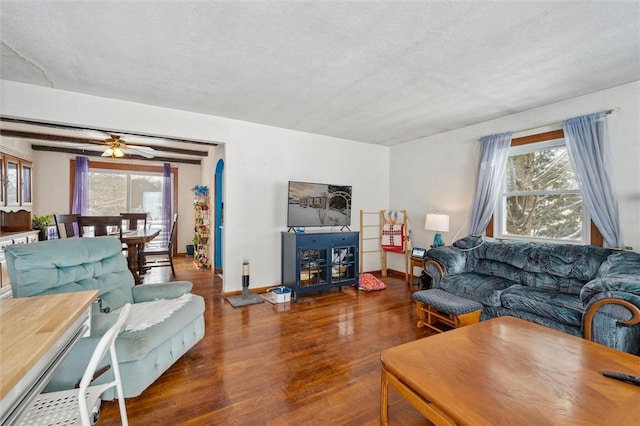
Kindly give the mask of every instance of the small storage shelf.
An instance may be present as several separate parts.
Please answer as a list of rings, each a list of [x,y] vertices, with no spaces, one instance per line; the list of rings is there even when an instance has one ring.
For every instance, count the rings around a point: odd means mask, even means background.
[[[282,284],[288,287],[293,291],[294,301],[298,301],[298,296],[307,293],[320,291],[330,288],[358,284],[359,256],[359,232],[330,232],[302,233],[282,232]]]
[[[210,221],[209,200],[208,195],[200,194],[196,196],[194,204],[194,236],[193,240],[194,248],[194,264],[200,269],[206,269],[210,268],[209,244],[210,226]]]

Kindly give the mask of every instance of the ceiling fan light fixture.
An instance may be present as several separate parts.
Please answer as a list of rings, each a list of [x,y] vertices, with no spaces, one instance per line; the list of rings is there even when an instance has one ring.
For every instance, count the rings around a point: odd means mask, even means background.
[[[119,136],[112,136],[112,138],[109,142],[109,147],[105,150],[101,156],[108,157],[117,158],[121,158],[125,156],[124,149],[127,146],[121,141]]]

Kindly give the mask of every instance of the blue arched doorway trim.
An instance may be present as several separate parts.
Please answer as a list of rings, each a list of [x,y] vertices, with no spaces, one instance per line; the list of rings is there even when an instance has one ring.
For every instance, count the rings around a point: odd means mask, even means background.
[[[224,214],[223,211],[224,204],[223,203],[223,192],[222,187],[224,162],[221,158],[216,164],[215,177],[215,270],[222,270],[222,243],[223,221]]]

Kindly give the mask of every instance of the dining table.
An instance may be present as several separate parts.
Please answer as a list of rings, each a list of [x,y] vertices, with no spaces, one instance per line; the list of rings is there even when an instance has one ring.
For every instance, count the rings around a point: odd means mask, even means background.
[[[144,249],[145,245],[159,235],[161,229],[149,229],[145,228],[126,231],[123,231],[120,237],[121,242],[127,245],[127,253],[128,265],[134,277],[135,283],[137,285],[142,283],[145,272],[145,260]]]

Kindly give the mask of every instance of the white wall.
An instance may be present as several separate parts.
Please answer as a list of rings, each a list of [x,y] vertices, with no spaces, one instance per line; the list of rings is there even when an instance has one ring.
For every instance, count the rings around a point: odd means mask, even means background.
[[[288,180],[294,180],[351,185],[353,193],[352,206],[352,230],[357,231],[359,227],[359,209],[386,209],[388,194],[388,148],[277,128],[236,121],[230,129],[230,140],[226,147],[225,177],[226,181],[225,226],[227,232],[225,242],[225,278],[226,288],[241,288],[241,266],[243,260],[250,262],[252,286],[272,285],[280,281],[280,232],[286,230]],[[231,230],[235,231],[235,237],[231,237]]]
[[[390,165],[390,205],[408,208],[414,231],[414,245],[426,247],[432,244],[434,232],[423,230],[425,213],[439,211],[450,215],[450,232],[443,234],[445,243],[451,243],[455,233],[462,229],[458,238],[466,235],[468,228],[467,222],[475,188],[477,166],[479,155],[479,137],[511,130],[515,131],[537,126],[546,126],[539,131],[551,130],[547,124],[616,107],[621,109],[608,116],[616,188],[619,204],[622,233],[624,244],[640,252],[640,81],[628,84],[543,107],[392,147]],[[402,270],[402,263],[394,262],[391,267]],[[560,128],[559,124],[551,127]]]
[[[251,265],[251,287],[272,286],[280,282],[280,232],[286,230],[287,180],[304,180],[353,185],[352,230],[359,229],[358,209],[383,209],[387,207],[389,174],[389,148],[377,146],[187,112],[85,95],[1,80],[0,112],[3,116],[109,129],[121,132],[139,132],[155,135],[224,143],[224,149],[214,149],[212,158],[204,162],[198,176],[200,184],[213,185],[213,175],[217,158],[225,158],[224,190],[225,202],[224,256],[223,261],[225,291],[241,290],[241,263],[247,259]],[[191,192],[181,191],[179,204],[183,206],[193,201]],[[59,201],[43,201],[43,206],[55,206]],[[190,217],[180,211],[181,217]]]

